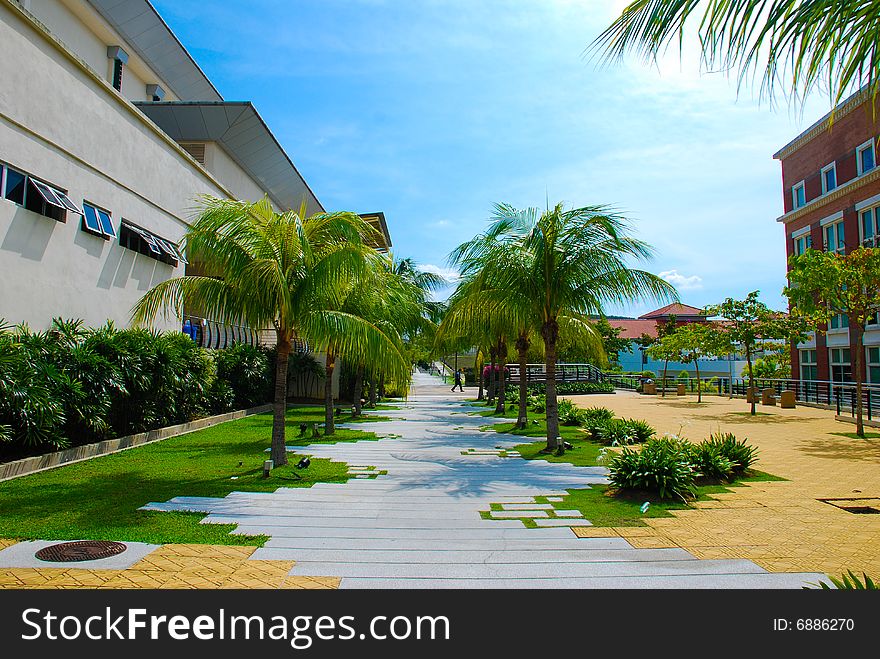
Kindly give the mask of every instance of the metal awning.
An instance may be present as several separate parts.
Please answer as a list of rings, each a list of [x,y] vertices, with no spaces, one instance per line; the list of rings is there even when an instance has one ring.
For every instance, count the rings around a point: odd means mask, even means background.
[[[201,101],[162,101],[158,102],[134,102],[136,106],[176,142],[217,142],[234,161],[266,191],[271,199],[282,209],[298,209],[305,198],[309,214],[325,211],[322,206],[255,108],[250,102]]]

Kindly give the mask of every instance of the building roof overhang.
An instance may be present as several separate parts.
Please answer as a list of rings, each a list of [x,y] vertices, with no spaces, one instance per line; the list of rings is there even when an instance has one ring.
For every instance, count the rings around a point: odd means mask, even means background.
[[[154,70],[171,89],[178,98],[186,100],[204,100],[221,101],[222,96],[148,0],[88,0],[89,4],[124,38],[126,42],[150,68]]]
[[[386,252],[391,248],[392,243],[385,217],[383,212],[376,212],[372,213],[364,213],[359,215],[378,232],[377,240],[372,246],[379,251]]]
[[[170,101],[150,102],[145,101],[133,103],[176,142],[217,142],[236,163],[266,191],[272,201],[283,210],[298,209],[305,199],[309,214],[325,210],[291,160],[254,107],[250,102],[207,101]]]

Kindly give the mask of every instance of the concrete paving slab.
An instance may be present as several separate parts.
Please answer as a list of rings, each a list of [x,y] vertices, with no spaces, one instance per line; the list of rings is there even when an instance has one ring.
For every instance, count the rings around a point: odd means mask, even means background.
[[[35,557],[36,552],[46,547],[63,542],[72,541],[55,541],[36,540],[32,541],[23,541],[4,549],[0,551],[0,568],[56,568],[109,569],[116,570],[127,569],[161,546],[160,545],[132,542],[125,542],[126,550],[120,554],[106,558],[88,561],[66,562],[55,562],[43,561]]]

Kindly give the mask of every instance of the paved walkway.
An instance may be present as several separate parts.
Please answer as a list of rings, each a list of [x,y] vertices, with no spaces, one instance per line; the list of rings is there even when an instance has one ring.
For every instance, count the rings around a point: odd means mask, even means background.
[[[289,575],[310,578],[341,577],[341,588],[456,588],[460,587],[573,588],[610,587],[762,588],[799,587],[824,575],[801,573],[771,574],[751,560],[700,559],[682,548],[636,548],[626,537],[577,537],[568,526],[587,527],[589,520],[541,519],[542,511],[534,503],[534,496],[562,496],[567,488],[582,488],[605,481],[603,469],[525,460],[499,452],[519,442],[477,430],[487,419],[468,415],[460,394],[453,395],[430,376],[417,375],[408,404],[400,411],[382,411],[394,420],[370,424],[370,431],[400,436],[373,442],[344,443],[296,448],[297,452],[346,462],[361,476],[344,484],[318,484],[310,488],[282,488],[273,493],[232,493],[223,499],[186,497],[150,504],[147,509],[208,512],[205,523],[238,523],[237,533],[270,535],[271,539],[249,558],[276,561],[295,561]],[[479,513],[500,502],[508,509],[521,506],[533,509],[537,524],[562,524],[529,530],[518,520],[483,520]]]

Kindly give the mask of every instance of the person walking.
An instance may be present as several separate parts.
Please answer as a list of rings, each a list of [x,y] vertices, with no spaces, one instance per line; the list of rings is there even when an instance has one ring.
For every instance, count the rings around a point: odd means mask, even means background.
[[[463,369],[458,369],[454,375],[455,380],[454,385],[451,391],[455,391],[457,386],[463,393]]]

